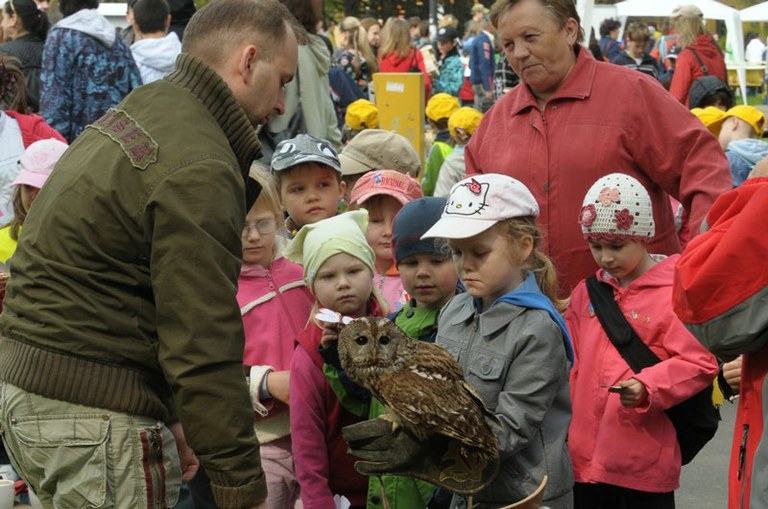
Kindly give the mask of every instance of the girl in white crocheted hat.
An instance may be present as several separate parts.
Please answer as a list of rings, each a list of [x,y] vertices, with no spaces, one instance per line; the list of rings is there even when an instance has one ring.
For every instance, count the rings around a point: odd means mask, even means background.
[[[592,282],[582,281],[574,290],[565,316],[575,351],[575,363],[570,375],[572,412],[568,443],[576,484],[574,488],[575,508],[674,508],[674,490],[678,487],[682,458],[675,429],[665,411],[711,386],[718,369],[716,360],[685,328],[672,310],[672,286],[675,263],[679,256],[651,255],[646,246],[656,233],[649,193],[637,179],[616,172],[600,179],[587,192],[578,220],[599,269]],[[609,313],[611,300],[615,301],[624,317],[640,339],[660,361],[635,372],[613,344],[601,323]],[[597,298],[601,293],[607,300]]]

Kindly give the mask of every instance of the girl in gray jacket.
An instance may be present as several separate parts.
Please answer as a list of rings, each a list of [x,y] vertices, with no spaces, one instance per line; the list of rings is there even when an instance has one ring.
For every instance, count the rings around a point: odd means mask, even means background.
[[[546,474],[548,481],[544,494],[544,505],[554,509],[572,509],[573,474],[566,446],[566,436],[571,415],[568,382],[574,352],[560,312],[565,304],[556,298],[556,273],[551,261],[536,249],[541,237],[535,223],[539,208],[529,189],[511,177],[495,174],[485,174],[467,178],[454,185],[441,218],[424,236],[450,238],[454,262],[467,292],[454,297],[442,311],[438,324],[437,343],[446,348],[462,366],[466,378],[479,392],[497,420],[488,420],[496,436],[501,463],[498,475],[488,486],[474,496],[474,509],[498,508],[522,499],[535,491]],[[466,508],[466,501],[455,495],[450,508]]]

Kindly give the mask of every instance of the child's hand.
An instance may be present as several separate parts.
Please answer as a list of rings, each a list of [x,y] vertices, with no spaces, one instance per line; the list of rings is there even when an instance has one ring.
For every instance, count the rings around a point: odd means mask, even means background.
[[[738,395],[740,388],[740,378],[742,363],[742,357],[740,356],[732,361],[724,363],[722,368],[723,370],[723,375],[725,380],[733,391]]]
[[[273,398],[289,405],[290,370],[286,370],[284,371],[276,371],[270,372],[267,376],[267,387],[269,392]]]
[[[321,340],[321,344],[322,348],[327,348],[329,345],[329,343],[338,341],[339,333],[338,324],[334,324],[325,322],[323,324],[323,334]]]
[[[636,379],[632,378],[618,383],[622,388],[618,393],[620,397],[620,401],[623,406],[629,408],[633,408],[641,405],[647,400],[648,396],[647,390],[643,383]]]

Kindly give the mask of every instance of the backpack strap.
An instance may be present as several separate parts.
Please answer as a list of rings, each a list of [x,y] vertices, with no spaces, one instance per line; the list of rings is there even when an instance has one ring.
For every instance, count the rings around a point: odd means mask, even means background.
[[[611,342],[635,374],[645,368],[656,364],[661,361],[639,337],[620,309],[614,298],[612,287],[606,283],[598,281],[597,276],[593,275],[586,280],[587,291],[594,311],[599,321]]]
[[[694,55],[702,71],[705,76],[709,76],[710,75],[707,67],[703,62],[699,54],[695,49],[691,47],[687,47],[686,49],[689,49]]]

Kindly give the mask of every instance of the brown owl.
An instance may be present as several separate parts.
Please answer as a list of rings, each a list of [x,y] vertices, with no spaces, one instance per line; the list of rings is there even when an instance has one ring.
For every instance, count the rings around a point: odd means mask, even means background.
[[[394,425],[401,425],[421,441],[434,434],[442,434],[459,442],[462,456],[488,460],[497,454],[496,439],[485,419],[486,414],[493,417],[485,407],[479,394],[464,378],[462,369],[450,353],[439,346],[411,339],[388,318],[367,317],[356,319],[342,327],[339,335],[338,350],[342,366],[351,379],[365,388],[389,409]]]

